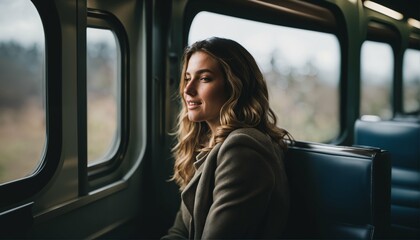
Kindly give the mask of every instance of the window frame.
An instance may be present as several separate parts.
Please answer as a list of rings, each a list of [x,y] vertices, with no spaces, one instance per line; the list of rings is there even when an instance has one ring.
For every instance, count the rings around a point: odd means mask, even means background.
[[[99,162],[88,165],[87,152],[87,91],[86,78],[82,85],[84,89],[84,96],[78,99],[79,111],[84,113],[84,123],[85,129],[79,129],[84,132],[78,135],[84,139],[80,139],[84,144],[84,152],[80,152],[83,159],[83,166],[87,166],[87,184],[90,189],[98,188],[116,180],[120,179],[121,174],[118,170],[122,163],[128,147],[129,131],[129,51],[127,35],[123,26],[115,16],[107,12],[97,10],[88,8],[87,13],[87,22],[86,29],[90,27],[108,30],[112,31],[117,39],[117,51],[119,51],[118,67],[119,81],[120,88],[118,89],[117,104],[117,134],[119,142],[113,155]]]
[[[345,109],[347,104],[345,87],[347,81],[347,66],[348,62],[347,57],[348,53],[346,47],[347,29],[339,27],[339,23],[344,22],[342,12],[337,5],[327,2],[318,2],[314,4],[308,2],[290,1],[282,1],[280,2],[271,0],[242,2],[217,0],[203,2],[196,0],[186,2],[183,24],[182,46],[187,46],[188,42],[188,36],[192,22],[197,14],[204,11],[265,23],[281,26],[332,34],[337,38],[340,52],[340,69],[338,87],[338,131],[337,135],[329,141],[324,143],[341,144],[347,137],[348,131],[346,131],[348,114]],[[295,13],[300,11],[305,8],[305,13]],[[292,9],[300,9],[296,12]]]
[[[43,25],[45,40],[45,83],[46,129],[46,140],[43,155],[38,166],[31,175],[17,180],[0,184],[0,211],[13,204],[20,203],[28,199],[43,189],[52,178],[60,165],[62,145],[62,114],[61,110],[62,100],[62,73],[61,69],[62,65],[62,40],[60,20],[57,10],[56,4],[44,1],[40,1],[30,0],[37,10]]]
[[[420,50],[420,29],[417,31],[412,31],[409,36],[408,46],[407,48],[413,49]]]
[[[362,43],[361,47],[364,41],[370,41],[384,43],[389,44],[392,50],[393,55],[394,67],[392,78],[391,93],[391,105],[392,117],[395,117],[397,113],[402,111],[403,107],[402,90],[403,92],[402,77],[402,65],[399,65],[399,61],[398,56],[402,55],[400,47],[402,43],[402,37],[397,27],[388,22],[376,17],[370,16],[367,21],[366,37]],[[368,13],[372,12],[368,9]],[[360,111],[361,106],[360,104],[359,109]]]

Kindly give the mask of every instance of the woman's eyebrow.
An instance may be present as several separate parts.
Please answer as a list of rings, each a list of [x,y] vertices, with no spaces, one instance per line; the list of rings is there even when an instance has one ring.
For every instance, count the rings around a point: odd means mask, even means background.
[[[214,72],[210,69],[201,69],[195,72],[195,74],[209,73],[213,73]],[[184,73],[187,75],[192,75],[188,72]]]

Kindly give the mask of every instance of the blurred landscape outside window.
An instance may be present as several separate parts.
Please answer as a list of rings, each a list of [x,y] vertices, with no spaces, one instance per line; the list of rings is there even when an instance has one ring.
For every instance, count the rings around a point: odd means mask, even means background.
[[[270,104],[278,119],[278,126],[284,128],[290,132],[296,140],[319,142],[329,142],[338,136],[340,131],[339,120],[339,91],[338,87],[340,72],[340,50],[339,43],[335,35],[324,33],[292,28],[269,24],[228,16],[207,12],[200,12],[193,20],[189,34],[189,44],[214,36],[228,38],[236,41],[245,47],[255,58],[267,82],[269,93]]]
[[[420,50],[412,49],[407,49],[405,52],[403,62],[403,97],[404,101],[403,104],[405,113],[420,112]]]
[[[46,142],[46,121],[45,98],[46,83],[45,74],[45,43],[43,26],[39,14],[30,0],[0,0],[0,7],[0,184],[19,179],[28,176],[35,171],[42,159]]]
[[[365,41],[362,46],[361,51],[361,88],[360,115],[374,115],[378,116],[382,119],[388,119],[392,118],[392,107],[391,103],[392,95],[392,83],[394,67],[394,60],[392,48],[389,44],[385,43],[370,41]]]
[[[88,135],[88,164],[96,164],[110,159],[115,152],[119,137],[118,134],[119,93],[119,85],[120,79],[118,75],[119,71],[117,41],[116,37],[110,29],[87,28],[87,95]]]

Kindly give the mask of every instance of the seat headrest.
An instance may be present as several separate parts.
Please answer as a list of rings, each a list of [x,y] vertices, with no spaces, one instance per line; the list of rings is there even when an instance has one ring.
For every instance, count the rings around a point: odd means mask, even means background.
[[[343,237],[364,232],[359,230],[369,225],[379,227],[379,231],[383,230],[389,222],[390,184],[391,166],[386,152],[373,148],[342,147],[319,144],[298,143],[294,146],[290,147],[287,153],[285,162],[291,191],[291,210],[288,231],[294,232],[286,237],[296,237],[292,234],[298,234],[297,238],[316,238],[333,237],[339,233]],[[312,234],[303,235],[302,229],[305,229]]]

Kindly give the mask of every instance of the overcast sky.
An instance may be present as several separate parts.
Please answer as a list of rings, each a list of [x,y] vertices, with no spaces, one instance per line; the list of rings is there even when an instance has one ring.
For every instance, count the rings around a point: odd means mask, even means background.
[[[232,39],[238,42],[246,48],[255,58],[263,71],[269,71],[271,55],[275,50],[281,58],[280,64],[296,67],[302,67],[309,59],[321,70],[328,71],[336,77],[338,77],[337,69],[339,69],[340,62],[339,55],[339,46],[338,41],[334,35],[330,34],[324,34],[311,31],[290,28],[263,23],[217,14],[206,12],[200,12],[193,21],[190,31],[189,40],[190,43],[213,36],[223,37]]]
[[[13,40],[18,42],[26,46],[31,45],[35,43],[40,46],[44,46],[44,32],[41,20],[37,11],[31,1],[27,0],[0,0],[0,41],[9,41]]]

